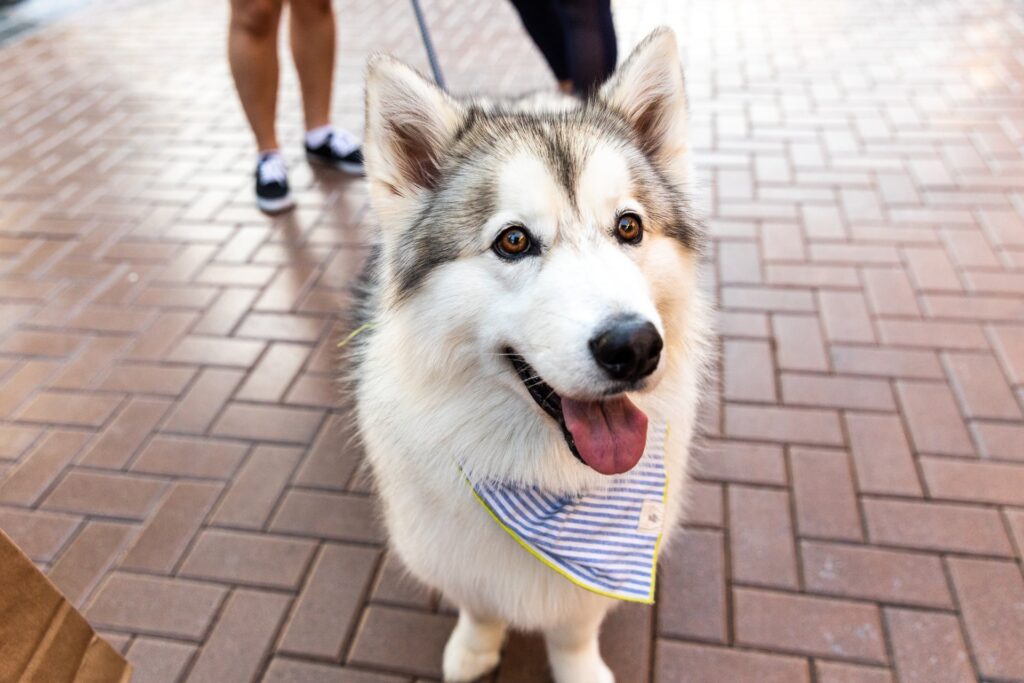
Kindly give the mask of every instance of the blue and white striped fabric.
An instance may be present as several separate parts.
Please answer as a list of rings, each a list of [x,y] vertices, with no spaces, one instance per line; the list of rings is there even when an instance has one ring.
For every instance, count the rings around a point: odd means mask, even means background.
[[[611,485],[605,491],[573,497],[557,496],[536,488],[520,488],[492,482],[470,483],[478,500],[502,527],[538,559],[579,586],[603,595],[629,601],[650,603],[654,601],[656,563],[662,528],[663,509],[667,478],[664,462],[665,425],[650,426],[645,452],[638,464],[630,471],[613,477]]]

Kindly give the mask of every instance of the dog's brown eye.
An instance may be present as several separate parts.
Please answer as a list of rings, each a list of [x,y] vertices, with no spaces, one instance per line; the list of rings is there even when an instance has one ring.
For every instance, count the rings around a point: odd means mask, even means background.
[[[529,234],[524,228],[517,226],[512,226],[504,230],[498,237],[494,245],[495,251],[501,256],[508,258],[513,258],[524,255],[531,250],[531,239]]]
[[[631,213],[627,213],[619,216],[616,232],[617,239],[621,242],[631,244],[635,244],[641,241],[643,234],[643,230],[640,218],[636,215]]]

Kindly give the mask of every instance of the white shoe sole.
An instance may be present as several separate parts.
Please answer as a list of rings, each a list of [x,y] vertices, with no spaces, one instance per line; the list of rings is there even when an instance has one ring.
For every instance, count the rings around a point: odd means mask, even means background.
[[[257,205],[263,212],[272,214],[286,211],[294,207],[295,202],[290,194],[283,197],[275,199],[270,199],[262,198],[257,196]]]
[[[364,165],[350,162],[343,162],[332,163],[325,161],[318,157],[307,153],[307,160],[311,163],[324,167],[342,171],[351,175],[360,176],[365,175]]]

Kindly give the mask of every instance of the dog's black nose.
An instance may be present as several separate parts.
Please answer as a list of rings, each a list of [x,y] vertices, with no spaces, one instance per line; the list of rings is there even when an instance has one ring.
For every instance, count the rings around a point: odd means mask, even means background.
[[[635,315],[613,317],[602,330],[589,341],[589,346],[597,363],[612,379],[631,382],[641,379],[651,374],[657,367],[663,347],[663,341],[654,324]]]

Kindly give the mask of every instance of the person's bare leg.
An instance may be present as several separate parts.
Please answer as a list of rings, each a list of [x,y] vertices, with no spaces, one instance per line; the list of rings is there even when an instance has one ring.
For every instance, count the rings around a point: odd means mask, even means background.
[[[231,14],[228,42],[229,64],[242,105],[255,137],[259,152],[278,149],[275,124],[279,71],[277,51],[277,37],[283,0],[231,0]]]
[[[312,130],[329,124],[333,74],[335,58],[335,20],[330,0],[289,0],[291,49],[300,81],[306,126],[306,130]]]

